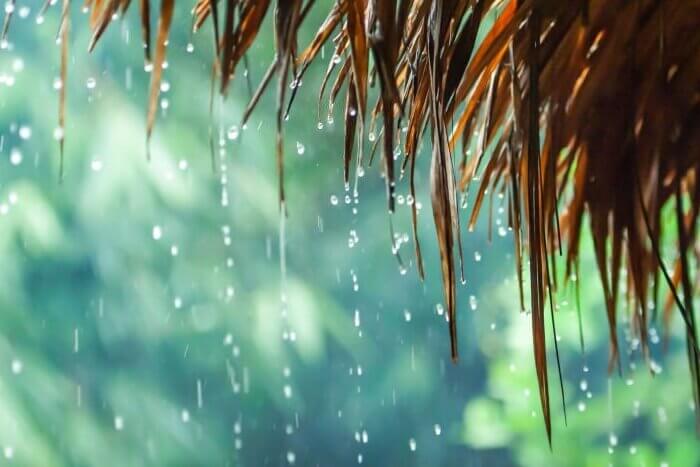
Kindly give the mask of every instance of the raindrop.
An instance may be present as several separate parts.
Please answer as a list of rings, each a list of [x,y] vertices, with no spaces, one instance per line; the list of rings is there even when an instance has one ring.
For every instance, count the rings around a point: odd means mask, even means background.
[[[289,384],[285,384],[283,388],[283,391],[285,398],[290,399],[292,396],[292,389],[290,385]]]
[[[411,320],[411,312],[408,310],[404,310],[404,318],[406,322],[410,322]]]
[[[103,165],[102,161],[98,159],[95,159],[91,161],[91,169],[95,172],[99,172],[102,170],[103,166]]]
[[[286,455],[287,462],[291,465],[295,463],[296,457],[294,452],[290,451],[288,451]]]
[[[336,195],[331,195],[330,200],[330,201],[332,205],[337,205],[338,203],[338,199]]]
[[[162,229],[159,225],[155,225],[152,229],[152,236],[155,241],[160,240],[162,237]]]
[[[26,126],[21,126],[19,129],[19,134],[20,138],[24,140],[28,140],[31,136],[32,135],[32,131],[30,127]]]
[[[302,155],[305,153],[305,149],[304,145],[300,142],[297,141],[296,146],[297,153],[298,155]]]
[[[3,453],[6,459],[12,459],[14,456],[14,451],[13,447],[9,446],[5,446],[3,450]]]
[[[586,406],[585,402],[581,401],[579,401],[577,405],[579,412],[583,412],[586,410]]]
[[[122,416],[117,415],[114,419],[114,426],[117,431],[119,431],[123,430],[124,426],[124,420]]]
[[[229,140],[235,140],[238,138],[239,134],[239,129],[235,124],[228,129],[227,136]]]
[[[435,424],[434,427],[434,432],[436,436],[440,436],[442,431],[440,424]]]
[[[582,379],[579,386],[582,392],[583,391],[587,391],[588,385],[588,384],[586,379]]]
[[[21,163],[23,158],[22,154],[17,148],[13,148],[10,153],[10,162],[11,164],[16,166],[20,164]]]
[[[181,419],[183,423],[188,423],[190,420],[190,414],[188,410],[184,409],[183,409],[181,413]]]
[[[90,89],[94,89],[96,86],[96,82],[95,78],[91,77],[87,79],[86,84],[87,88]]]
[[[59,141],[64,139],[64,130],[63,128],[59,126],[54,129],[53,135],[54,139]]]
[[[474,258],[476,262],[480,262],[482,257],[480,252],[476,251],[474,253]]]
[[[414,452],[417,448],[417,444],[415,439],[414,438],[410,438],[409,441],[409,447],[410,451]]]
[[[444,313],[444,309],[442,304],[438,303],[436,306],[436,311],[438,315],[442,315]]]
[[[476,310],[478,305],[477,299],[474,295],[470,295],[469,298],[469,304],[472,311]]]
[[[194,44],[190,43],[189,42],[186,46],[186,50],[189,54],[190,53],[194,52]]]
[[[22,362],[18,359],[14,359],[11,363],[11,369],[13,374],[18,374],[22,372],[23,366]]]

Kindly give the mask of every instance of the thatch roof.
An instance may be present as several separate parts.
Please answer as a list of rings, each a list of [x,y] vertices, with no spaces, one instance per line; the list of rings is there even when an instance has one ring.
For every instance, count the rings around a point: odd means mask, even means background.
[[[644,353],[648,356],[649,303],[660,304],[660,290],[669,289],[671,301],[664,315],[667,320],[671,309],[678,309],[687,330],[687,348],[696,407],[700,406],[698,370],[699,360],[693,302],[697,279],[693,273],[700,254],[696,239],[700,192],[700,0],[336,0],[313,40],[304,50],[298,48],[297,33],[315,1],[309,0],[199,0],[193,10],[195,30],[210,19],[214,28],[220,90],[224,95],[242,60],[259,33],[266,15],[273,14],[276,56],[245,114],[246,118],[269,83],[277,77],[277,151],[280,202],[284,202],[282,133],[285,113],[294,97],[287,84],[300,79],[325,44],[335,48],[325,80],[335,79],[331,94],[346,88],[344,173],[347,182],[365,158],[354,142],[366,127],[379,125],[389,209],[394,211],[395,145],[400,145],[412,193],[415,189],[413,172],[420,140],[429,140],[432,150],[430,183],[453,357],[457,357],[456,275],[462,266],[457,193],[475,183],[476,202],[468,222],[472,225],[484,199],[497,193],[507,197],[520,281],[522,308],[531,310],[535,362],[547,435],[551,435],[545,335],[545,314],[554,326],[553,294],[576,270],[583,224],[591,231],[604,294],[610,334],[610,366],[619,365],[620,347],[617,336],[617,303],[626,299]],[[175,0],[160,0],[158,12],[152,12],[151,0],[140,0],[146,59],[154,64],[146,132],[150,135],[155,119],[160,80]],[[91,49],[115,15],[129,8],[131,0],[86,0],[94,33]],[[679,254],[665,265],[659,244],[669,236],[677,246]],[[666,231],[660,215],[666,205],[675,210],[675,231]],[[63,0],[63,69],[65,73],[68,0]],[[424,274],[413,205],[414,242],[419,274]],[[523,303],[523,269],[530,275],[530,304]],[[558,255],[565,256],[566,275],[554,273]],[[370,103],[368,88],[376,82],[379,99]],[[150,17],[159,19],[153,45]],[[477,42],[480,26],[487,34]],[[404,138],[396,128],[407,126]],[[63,94],[59,118],[63,122]]]

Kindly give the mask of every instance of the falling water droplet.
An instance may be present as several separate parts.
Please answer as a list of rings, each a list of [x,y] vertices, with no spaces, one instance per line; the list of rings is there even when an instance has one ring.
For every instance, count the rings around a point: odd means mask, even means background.
[[[287,461],[290,465],[293,465],[295,463],[296,457],[294,452],[290,451],[288,451],[286,455]]]
[[[22,153],[17,148],[13,148],[10,152],[10,163],[15,166],[20,165],[23,159]]]
[[[53,132],[53,136],[55,140],[59,141],[63,140],[64,136],[64,130],[63,128],[59,126],[60,127],[56,127]]]
[[[235,124],[228,129],[227,136],[229,140],[235,140],[239,137],[239,133],[240,133],[239,129]]]
[[[24,140],[29,140],[27,139],[31,138],[32,132],[31,128],[27,126],[21,126],[19,129],[19,134],[20,138]]]
[[[152,229],[152,236],[155,241],[160,240],[162,237],[162,230],[161,226],[157,225],[155,225]]]

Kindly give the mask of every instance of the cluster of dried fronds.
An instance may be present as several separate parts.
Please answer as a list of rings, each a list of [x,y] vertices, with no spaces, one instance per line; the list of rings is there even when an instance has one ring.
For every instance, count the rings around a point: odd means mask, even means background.
[[[353,168],[363,166],[362,141],[365,127],[381,127],[383,166],[390,212],[394,209],[395,148],[400,147],[403,157],[401,174],[407,168],[411,193],[415,194],[414,169],[421,139],[428,138],[432,151],[430,183],[453,357],[457,358],[456,272],[461,266],[460,225],[456,195],[478,177],[476,203],[468,223],[472,225],[485,199],[498,193],[508,199],[508,225],[513,231],[523,310],[523,269],[528,268],[535,363],[546,430],[551,438],[550,409],[546,355],[545,314],[554,326],[553,293],[576,272],[581,233],[586,217],[590,228],[605,299],[610,338],[610,366],[619,365],[620,348],[617,335],[617,303],[625,299],[634,331],[639,337],[644,354],[648,356],[647,330],[661,290],[670,290],[664,318],[678,308],[687,331],[687,348],[695,400],[698,407],[698,352],[693,303],[696,282],[692,273],[700,252],[695,242],[700,190],[700,0],[335,0],[311,44],[299,51],[296,35],[315,1],[280,0],[199,0],[193,9],[195,30],[210,20],[213,27],[217,59],[214,65],[223,94],[269,14],[273,14],[276,55],[245,113],[245,119],[268,84],[277,77],[279,199],[284,202],[282,134],[283,120],[295,90],[288,92],[290,82],[297,82],[326,44],[334,49],[323,87],[333,79],[332,99],[346,89],[344,173],[348,182]],[[146,60],[154,63],[146,132],[152,131],[162,69],[175,0],[160,0],[155,47],[151,47],[151,0],[139,0]],[[128,8],[131,0],[86,0],[94,33],[91,48],[115,16]],[[673,264],[664,265],[659,243],[669,235],[679,247]],[[660,213],[666,205],[675,205],[675,232],[665,232]],[[421,278],[423,270],[414,203],[412,212],[416,260]],[[565,273],[556,274],[557,255],[565,256]],[[377,102],[368,102],[368,88],[378,84]],[[62,34],[68,31],[65,0]]]

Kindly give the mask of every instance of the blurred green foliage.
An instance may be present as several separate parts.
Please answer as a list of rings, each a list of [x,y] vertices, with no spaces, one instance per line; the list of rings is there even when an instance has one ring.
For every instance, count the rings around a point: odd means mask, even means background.
[[[276,465],[591,465],[692,466],[700,462],[682,341],[672,332],[666,356],[657,342],[651,348],[664,374],[653,379],[629,335],[622,377],[607,374],[607,328],[593,260],[587,257],[580,277],[586,353],[580,352],[573,295],[558,297],[558,318],[568,410],[568,428],[559,409],[555,411],[554,446],[550,452],[544,435],[531,356],[529,316],[519,313],[509,233],[488,239],[486,224],[465,235],[466,285],[460,288],[460,363],[449,363],[447,327],[441,314],[439,274],[427,190],[427,152],[419,163],[420,232],[426,254],[428,281],[420,284],[412,260],[412,243],[404,242],[400,251],[409,271],[404,275],[391,253],[383,184],[374,166],[360,179],[358,200],[342,188],[342,124],[324,120],[317,129],[316,95],[324,64],[309,71],[285,129],[288,213],[281,239],[274,160],[274,94],[266,95],[246,130],[237,126],[248,95],[245,78],[238,76],[232,94],[209,114],[211,31],[190,36],[188,9],[178,9],[150,162],[146,160],[144,109],[149,76],[142,66],[138,24],[133,13],[113,25],[94,54],[84,53],[90,34],[75,2],[70,46],[65,181],[58,182],[58,146],[53,137],[57,121],[58,7],[52,6],[41,25],[36,22],[37,4],[19,1],[8,44],[0,53],[0,292],[0,458],[4,466]],[[272,30],[250,53],[250,76],[255,84],[272,56]],[[409,208],[401,202],[394,220],[401,238],[410,234]],[[304,33],[310,38],[324,8],[315,8]],[[552,406],[559,408],[560,398],[552,364]],[[210,128],[215,148],[216,172],[211,168]],[[280,270],[282,242],[287,274]],[[506,225],[500,209],[494,221]],[[408,195],[404,180],[398,193]]]

